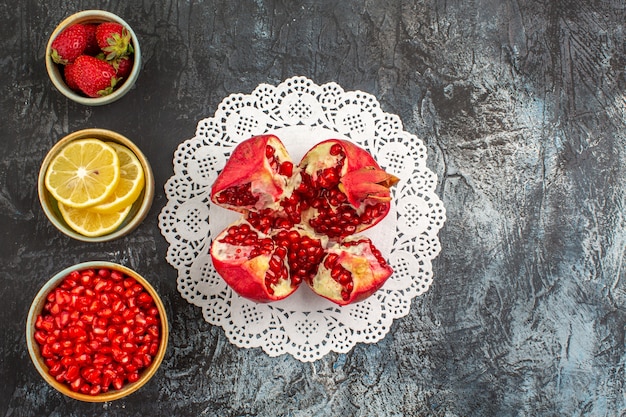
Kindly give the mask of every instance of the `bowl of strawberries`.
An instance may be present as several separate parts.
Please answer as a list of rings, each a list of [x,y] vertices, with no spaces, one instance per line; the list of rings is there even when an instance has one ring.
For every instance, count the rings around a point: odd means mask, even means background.
[[[48,74],[54,86],[64,95],[70,99],[81,104],[95,106],[109,104],[123,97],[133,86],[139,74],[141,63],[140,46],[136,35],[130,25],[117,15],[103,10],[85,10],[69,16],[54,29],[47,43],[45,61]]]

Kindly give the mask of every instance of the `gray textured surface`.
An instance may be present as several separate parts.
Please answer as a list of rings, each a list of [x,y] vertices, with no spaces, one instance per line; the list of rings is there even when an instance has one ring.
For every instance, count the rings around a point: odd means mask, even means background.
[[[0,415],[7,416],[472,416],[617,416],[626,414],[625,368],[626,284],[626,96],[626,7],[622,0],[588,1],[570,0],[372,1],[60,1],[30,0],[0,3],[1,87],[0,213],[1,257]],[[269,358],[260,349],[242,350],[230,345],[222,331],[203,322],[200,310],[186,303],[176,291],[175,272],[164,260],[167,245],[158,230],[157,216],[165,201],[162,185],[171,176],[173,151],[180,142],[194,135],[196,121],[212,115],[221,99],[231,93],[248,93],[261,82],[276,84],[293,75],[305,75],[320,84],[334,80],[347,90],[361,89],[377,96],[384,111],[400,115],[406,129],[422,138],[428,147],[430,168],[440,176],[439,191],[449,218],[440,233],[442,252],[434,264],[435,282],[428,293],[414,301],[409,316],[396,321],[385,339],[374,345],[358,345],[346,355],[331,354],[310,365],[289,357]],[[28,360],[23,329],[30,302],[47,277],[72,263],[101,258],[126,264],[149,277],[165,301],[171,321],[171,342],[162,368],[151,382],[129,398],[108,404],[83,404],[64,398],[46,385]],[[109,128],[133,138],[153,164],[158,194],[146,222],[129,237],[107,244],[85,244],[63,237],[46,221],[36,196],[37,167],[50,147],[64,134],[87,127]],[[87,108],[66,101],[46,78],[42,55],[48,35],[60,20],[78,10],[100,7],[117,13],[133,26],[141,41],[145,64],[135,89],[120,102],[101,108]]]

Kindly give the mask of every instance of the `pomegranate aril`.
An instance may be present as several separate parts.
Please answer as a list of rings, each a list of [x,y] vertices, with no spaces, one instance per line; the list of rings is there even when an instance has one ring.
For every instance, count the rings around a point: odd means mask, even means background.
[[[96,316],[92,313],[85,313],[81,315],[80,321],[86,324],[92,324]]]
[[[52,315],[56,315],[60,313],[61,311],[61,307],[59,304],[55,303],[50,303],[47,309]]]
[[[147,334],[155,338],[155,339],[159,337],[160,333],[160,331],[159,327],[155,324],[156,325],[152,325],[147,328]]]
[[[330,149],[329,151],[330,155],[336,156],[339,155],[343,154],[343,149],[341,145],[337,144],[333,144]]]
[[[123,285],[125,289],[131,288],[132,287],[137,283],[135,279],[131,277],[126,277],[123,281]]]
[[[100,366],[112,363],[113,359],[111,356],[103,354],[98,352],[94,356],[94,358],[92,363],[96,366]]]
[[[346,286],[352,283],[352,277],[348,270],[343,270],[337,279],[338,282],[343,285],[347,285]]]
[[[75,365],[70,365],[72,366],[69,366],[66,372],[66,379],[70,381],[74,381],[78,376],[79,378],[79,367]]]
[[[46,338],[46,333],[42,331],[37,331],[34,333],[34,337],[37,342],[37,343],[42,344],[46,343],[47,337]]]
[[[252,194],[251,189],[251,183],[247,183],[238,186],[234,186],[226,189],[220,193],[216,195],[216,200],[221,204],[226,204],[236,206],[254,206],[257,202],[259,197]]]
[[[69,385],[72,390],[94,395],[108,390],[111,385],[120,390],[126,380],[126,373],[139,372],[144,366],[142,358],[137,358],[133,364],[134,351],[147,356],[155,347],[158,352],[159,314],[152,298],[137,281],[118,272],[105,269],[99,269],[70,274],[48,298],[44,312],[35,319],[35,339],[52,376]],[[103,386],[103,370],[117,365],[113,375],[109,375],[107,384]],[[136,333],[145,333],[150,327],[150,336],[147,341],[136,340]],[[127,372],[123,366],[130,367]]]
[[[152,302],[153,301],[151,295],[146,292],[141,292],[137,297],[137,301],[142,304],[148,304]]]
[[[114,388],[114,389],[119,390],[123,387],[124,383],[124,379],[120,377],[117,377],[112,380],[112,384]]]
[[[111,272],[110,270],[105,268],[102,268],[97,271],[98,276],[102,277],[103,278],[109,278],[111,274]]]
[[[286,162],[281,163],[278,170],[278,173],[285,176],[290,177],[293,175],[293,163],[289,161],[284,161]]]
[[[94,339],[95,340],[91,340],[87,345],[88,348],[93,352],[95,352],[101,349],[102,346],[100,342],[99,341]]]
[[[116,300],[112,305],[112,310],[114,313],[118,313],[123,312],[126,308],[125,302],[120,299],[118,300]]]
[[[140,378],[140,376],[138,372],[134,371],[135,372],[131,372],[127,375],[127,379],[129,383],[133,383],[138,381]]]
[[[51,376],[55,377],[59,375],[60,375],[64,368],[60,363],[57,363],[52,366],[49,366],[48,372]]]
[[[91,360],[90,356],[88,354],[84,353],[81,354],[76,356],[75,359],[75,363],[78,365],[83,365],[88,364]]]
[[[81,387],[83,384],[83,380],[79,377],[78,377],[71,382],[70,386],[73,391],[79,391]]]

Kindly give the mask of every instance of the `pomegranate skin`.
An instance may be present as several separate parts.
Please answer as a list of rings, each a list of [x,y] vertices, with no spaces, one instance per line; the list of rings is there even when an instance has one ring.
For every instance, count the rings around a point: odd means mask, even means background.
[[[297,286],[291,285],[291,280],[281,280],[269,290],[266,281],[266,276],[268,272],[272,253],[261,253],[257,255],[250,255],[254,250],[253,246],[243,246],[235,245],[224,242],[225,238],[229,233],[230,226],[212,241],[210,252],[213,264],[217,272],[234,291],[243,297],[256,302],[266,303],[283,299],[290,295],[296,290]],[[257,233],[261,239],[267,237],[266,235],[254,230],[246,221],[242,220],[231,226],[240,226],[244,224]]]
[[[261,259],[267,257],[258,257],[251,260],[243,260],[239,263],[225,262],[213,256],[213,263],[217,271],[224,280],[236,293],[245,298],[258,303],[267,303],[280,300],[285,298],[292,294],[298,287],[294,287],[289,291],[278,294],[277,293],[271,294],[268,292],[264,282],[264,273],[261,273],[267,266],[269,259]]]
[[[341,306],[356,303],[367,298],[380,289],[392,274],[393,270],[386,262],[368,238],[356,236],[345,239],[342,243],[338,243],[327,249],[327,257],[320,265],[314,278],[306,281],[310,288],[317,294]],[[335,267],[339,267],[351,275],[351,281],[343,284],[333,277],[333,271]],[[326,260],[331,257],[335,257],[332,267]]]
[[[323,172],[338,165],[342,165],[337,173],[337,187],[347,198],[349,204],[355,211],[355,215],[362,216],[366,212],[367,221],[362,221],[351,230],[346,229],[339,237],[343,237],[364,231],[379,223],[389,213],[391,206],[391,197],[390,188],[400,180],[396,177],[384,171],[370,153],[349,141],[340,139],[328,139],[317,144],[306,153],[298,167],[299,175],[308,176],[313,184],[318,184]],[[302,215],[309,221],[319,216],[317,210],[310,210]],[[328,188],[324,183],[319,189]],[[338,208],[333,206],[334,211]]]
[[[211,190],[211,201],[225,208],[244,213],[250,210],[259,210],[263,208],[271,208],[276,205],[283,195],[290,178],[277,172],[277,169],[273,169],[266,155],[267,146],[273,147],[278,157],[283,161],[292,162],[279,138],[273,135],[259,135],[241,142],[234,150],[223,170],[216,179]],[[248,201],[242,204],[234,204],[222,201],[220,195],[231,189],[248,185],[250,191],[255,198],[255,202]]]

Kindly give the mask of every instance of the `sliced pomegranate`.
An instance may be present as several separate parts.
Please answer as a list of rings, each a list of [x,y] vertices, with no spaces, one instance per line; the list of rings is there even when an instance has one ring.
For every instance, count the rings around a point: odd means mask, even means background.
[[[391,274],[391,269],[369,239],[352,236],[380,222],[389,212],[391,200],[390,189],[399,179],[385,172],[368,152],[348,141],[332,139],[321,142],[306,153],[299,165],[294,167],[281,141],[274,135],[264,135],[248,139],[235,148],[229,160],[213,185],[211,199],[217,205],[243,213],[243,218],[229,227],[213,240],[211,254],[215,268],[233,290],[242,296],[258,302],[268,302],[282,299],[292,294],[303,281],[307,282],[315,292],[341,305],[362,300],[378,289]]]
[[[256,136],[241,143],[235,148],[223,170],[214,183],[211,193],[211,199],[214,203],[226,208],[242,212],[267,208],[277,208],[280,201],[284,194],[292,176],[294,165],[280,139],[272,135]]]
[[[306,281],[314,292],[340,305],[345,305],[363,300],[371,295],[381,287],[393,272],[392,268],[388,265],[383,257],[367,237],[352,236],[345,239],[340,243],[335,243],[327,249],[327,253],[316,274],[312,279]]]
[[[322,242],[304,230],[290,229],[273,230],[271,235],[265,234],[243,219],[224,230],[213,242],[211,248],[211,254],[216,270],[239,295],[260,302],[268,302],[283,299],[295,291],[303,280],[312,279],[324,254]]]
[[[389,213],[391,197],[389,188],[398,182],[398,178],[384,171],[367,151],[345,140],[331,139],[317,144],[305,155],[299,165],[301,180],[296,190],[300,195],[302,218],[317,232],[327,235],[332,238],[339,238],[352,235],[371,227],[381,221]]]

